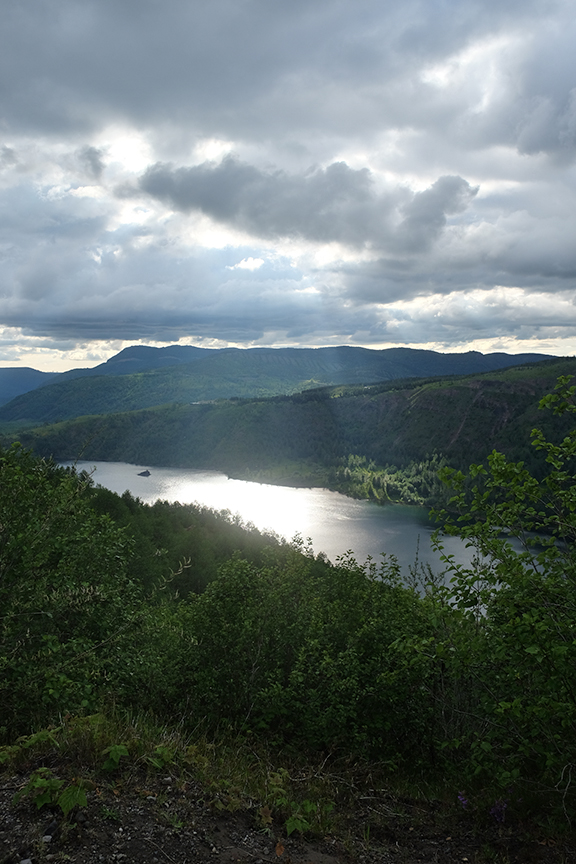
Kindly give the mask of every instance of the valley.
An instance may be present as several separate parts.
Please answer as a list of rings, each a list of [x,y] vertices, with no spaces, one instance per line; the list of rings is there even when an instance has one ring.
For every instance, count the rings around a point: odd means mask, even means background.
[[[561,436],[569,426],[568,418],[555,419],[538,409],[539,400],[553,388],[558,376],[576,374],[576,359],[558,358],[475,375],[396,379],[375,384],[341,385],[264,398],[231,398],[190,404],[171,402],[131,411],[114,411],[113,389],[121,378],[93,379],[108,386],[108,410],[51,423],[50,416],[70,403],[80,413],[75,392],[85,386],[84,378],[44,388],[26,395],[47,400],[51,407],[34,421],[14,420],[15,400],[2,410],[5,443],[16,438],[39,454],[60,460],[93,459],[173,467],[218,469],[233,477],[285,485],[326,487],[358,498],[428,505],[444,502],[445,492],[436,474],[443,463],[463,470],[473,462],[482,462],[494,448],[538,471],[530,430],[537,426]],[[66,400],[48,400],[64,386],[71,387]],[[84,392],[89,403],[92,391]]]

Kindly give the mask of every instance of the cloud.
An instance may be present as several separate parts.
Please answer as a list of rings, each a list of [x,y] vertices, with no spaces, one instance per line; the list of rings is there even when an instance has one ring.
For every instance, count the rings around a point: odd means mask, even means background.
[[[83,146],[78,152],[79,159],[86,171],[91,177],[97,180],[101,177],[104,167],[103,157],[104,151],[93,146]]]
[[[0,46],[0,80],[6,82],[2,111],[9,128],[56,135],[86,135],[118,120],[140,127],[158,129],[158,141],[170,129],[184,130],[187,134],[259,141],[291,138],[314,150],[306,136],[362,138],[385,128],[423,128],[461,116],[470,102],[470,75],[438,94],[418,76],[419,71],[460,57],[472,45],[504,33],[517,34],[520,44],[514,81],[502,81],[503,98],[519,96],[514,87],[520,79],[527,97],[539,88],[559,95],[570,76],[570,4],[555,3],[552,15],[537,1],[499,3],[489,0],[424,4],[418,0],[407,0],[400,8],[374,0],[357,0],[353,8],[334,0],[316,0],[313,7],[299,0],[288,5],[267,0],[213,0],[209,5],[179,0],[164,5],[151,0],[127,0],[120,4],[105,0],[84,0],[81,10],[64,0],[38,0],[33,7],[13,3],[5,10]],[[553,51],[549,43],[554,38],[562,45],[554,51],[556,73],[551,87],[538,85],[529,72]],[[541,25],[549,17],[555,22],[555,30]]]
[[[17,157],[14,149],[3,144],[0,148],[0,168],[4,168],[11,167],[17,163]]]
[[[264,263],[264,260],[260,258],[246,258],[234,265],[228,265],[226,269],[244,269],[252,271],[259,269]]]
[[[440,235],[449,215],[463,212],[479,190],[459,176],[443,176],[424,191],[412,195],[407,189],[396,188],[383,193],[378,191],[371,173],[366,168],[354,170],[342,162],[294,175],[280,170],[266,172],[228,155],[218,164],[211,163],[179,168],[159,163],[148,169],[138,182],[142,191],[182,211],[198,210],[215,219],[260,238],[292,237],[323,243],[336,242],[359,247],[376,246],[412,253],[427,250]]]
[[[416,194],[404,208],[404,218],[396,232],[396,246],[411,253],[429,248],[440,235],[447,222],[447,216],[464,212],[478,192],[478,187],[472,188],[469,183],[459,176],[442,176],[430,188]]]
[[[568,0],[448,0],[444,3],[319,0],[282,3],[260,0],[197,2],[39,0],[33,5],[8,3],[0,33],[0,76],[3,110],[0,131],[0,321],[12,343],[60,352],[117,346],[128,340],[216,339],[219,344],[429,344],[449,346],[543,343],[559,352],[576,349],[576,323],[571,312],[576,279],[574,156],[576,152],[576,20]]]
[[[149,169],[140,179],[140,189],[180,210],[199,210],[216,220],[262,238],[297,237],[320,242],[338,241],[363,246],[375,235],[390,213],[392,204],[374,194],[370,173],[366,169],[354,170],[342,162],[295,175],[281,170],[263,171],[232,156],[227,156],[219,164],[205,163],[198,166],[177,168],[159,163]],[[368,220],[371,216],[374,223],[369,229]]]

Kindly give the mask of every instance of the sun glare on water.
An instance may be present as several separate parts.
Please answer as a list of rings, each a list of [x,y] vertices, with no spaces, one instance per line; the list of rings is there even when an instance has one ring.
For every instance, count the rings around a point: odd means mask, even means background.
[[[307,500],[303,501],[297,490],[286,487],[279,487],[230,479],[209,472],[192,477],[176,480],[172,477],[166,479],[166,497],[184,503],[198,503],[218,510],[222,509],[222,501],[226,500],[226,509],[233,514],[242,514],[241,518],[244,523],[251,523],[261,530],[271,530],[289,539],[297,533],[305,531],[311,520],[313,501]]]

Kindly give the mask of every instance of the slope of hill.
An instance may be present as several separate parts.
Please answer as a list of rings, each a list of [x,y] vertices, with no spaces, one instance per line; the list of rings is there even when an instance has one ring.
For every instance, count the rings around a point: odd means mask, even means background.
[[[4,368],[0,368],[0,405],[5,404],[18,396],[50,382],[57,376],[57,374],[39,371],[29,367],[8,367]]]
[[[350,454],[356,454],[377,466],[404,466],[438,451],[456,468],[484,459],[495,447],[516,460],[532,461],[530,430],[537,425],[555,435],[563,433],[564,418],[553,418],[550,412],[538,412],[538,401],[553,388],[558,375],[576,375],[576,360],[571,357],[482,375],[432,380],[422,379],[359,387],[324,388],[296,395],[257,400],[236,400],[186,406],[172,404],[141,411],[86,417],[21,433],[20,441],[38,452],[61,460],[80,458],[169,466],[217,468],[235,476],[252,476],[290,482],[341,487],[337,471],[345,465]]]
[[[293,393],[320,386],[362,383],[366,384],[403,378],[484,372],[543,360],[542,355],[480,354],[474,351],[463,354],[448,354],[404,348],[387,349],[380,351],[354,347],[310,349],[224,349],[215,351],[177,346],[161,349],[136,346],[122,352],[102,366],[91,370],[76,370],[59,377],[56,382],[21,395],[0,409],[0,422],[20,421],[51,422],[92,414],[137,410],[171,402],[186,404],[219,399],[261,397]],[[153,362],[157,368],[144,368]],[[144,371],[132,372],[137,367]]]

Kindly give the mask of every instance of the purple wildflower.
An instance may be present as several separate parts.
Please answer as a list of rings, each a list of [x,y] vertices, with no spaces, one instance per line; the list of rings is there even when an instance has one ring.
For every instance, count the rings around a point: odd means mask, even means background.
[[[465,796],[463,792],[458,793],[458,799],[463,809],[466,809],[469,803]]]
[[[489,811],[496,821],[503,823],[505,820],[505,813],[507,806],[507,801],[503,799],[498,799]]]

